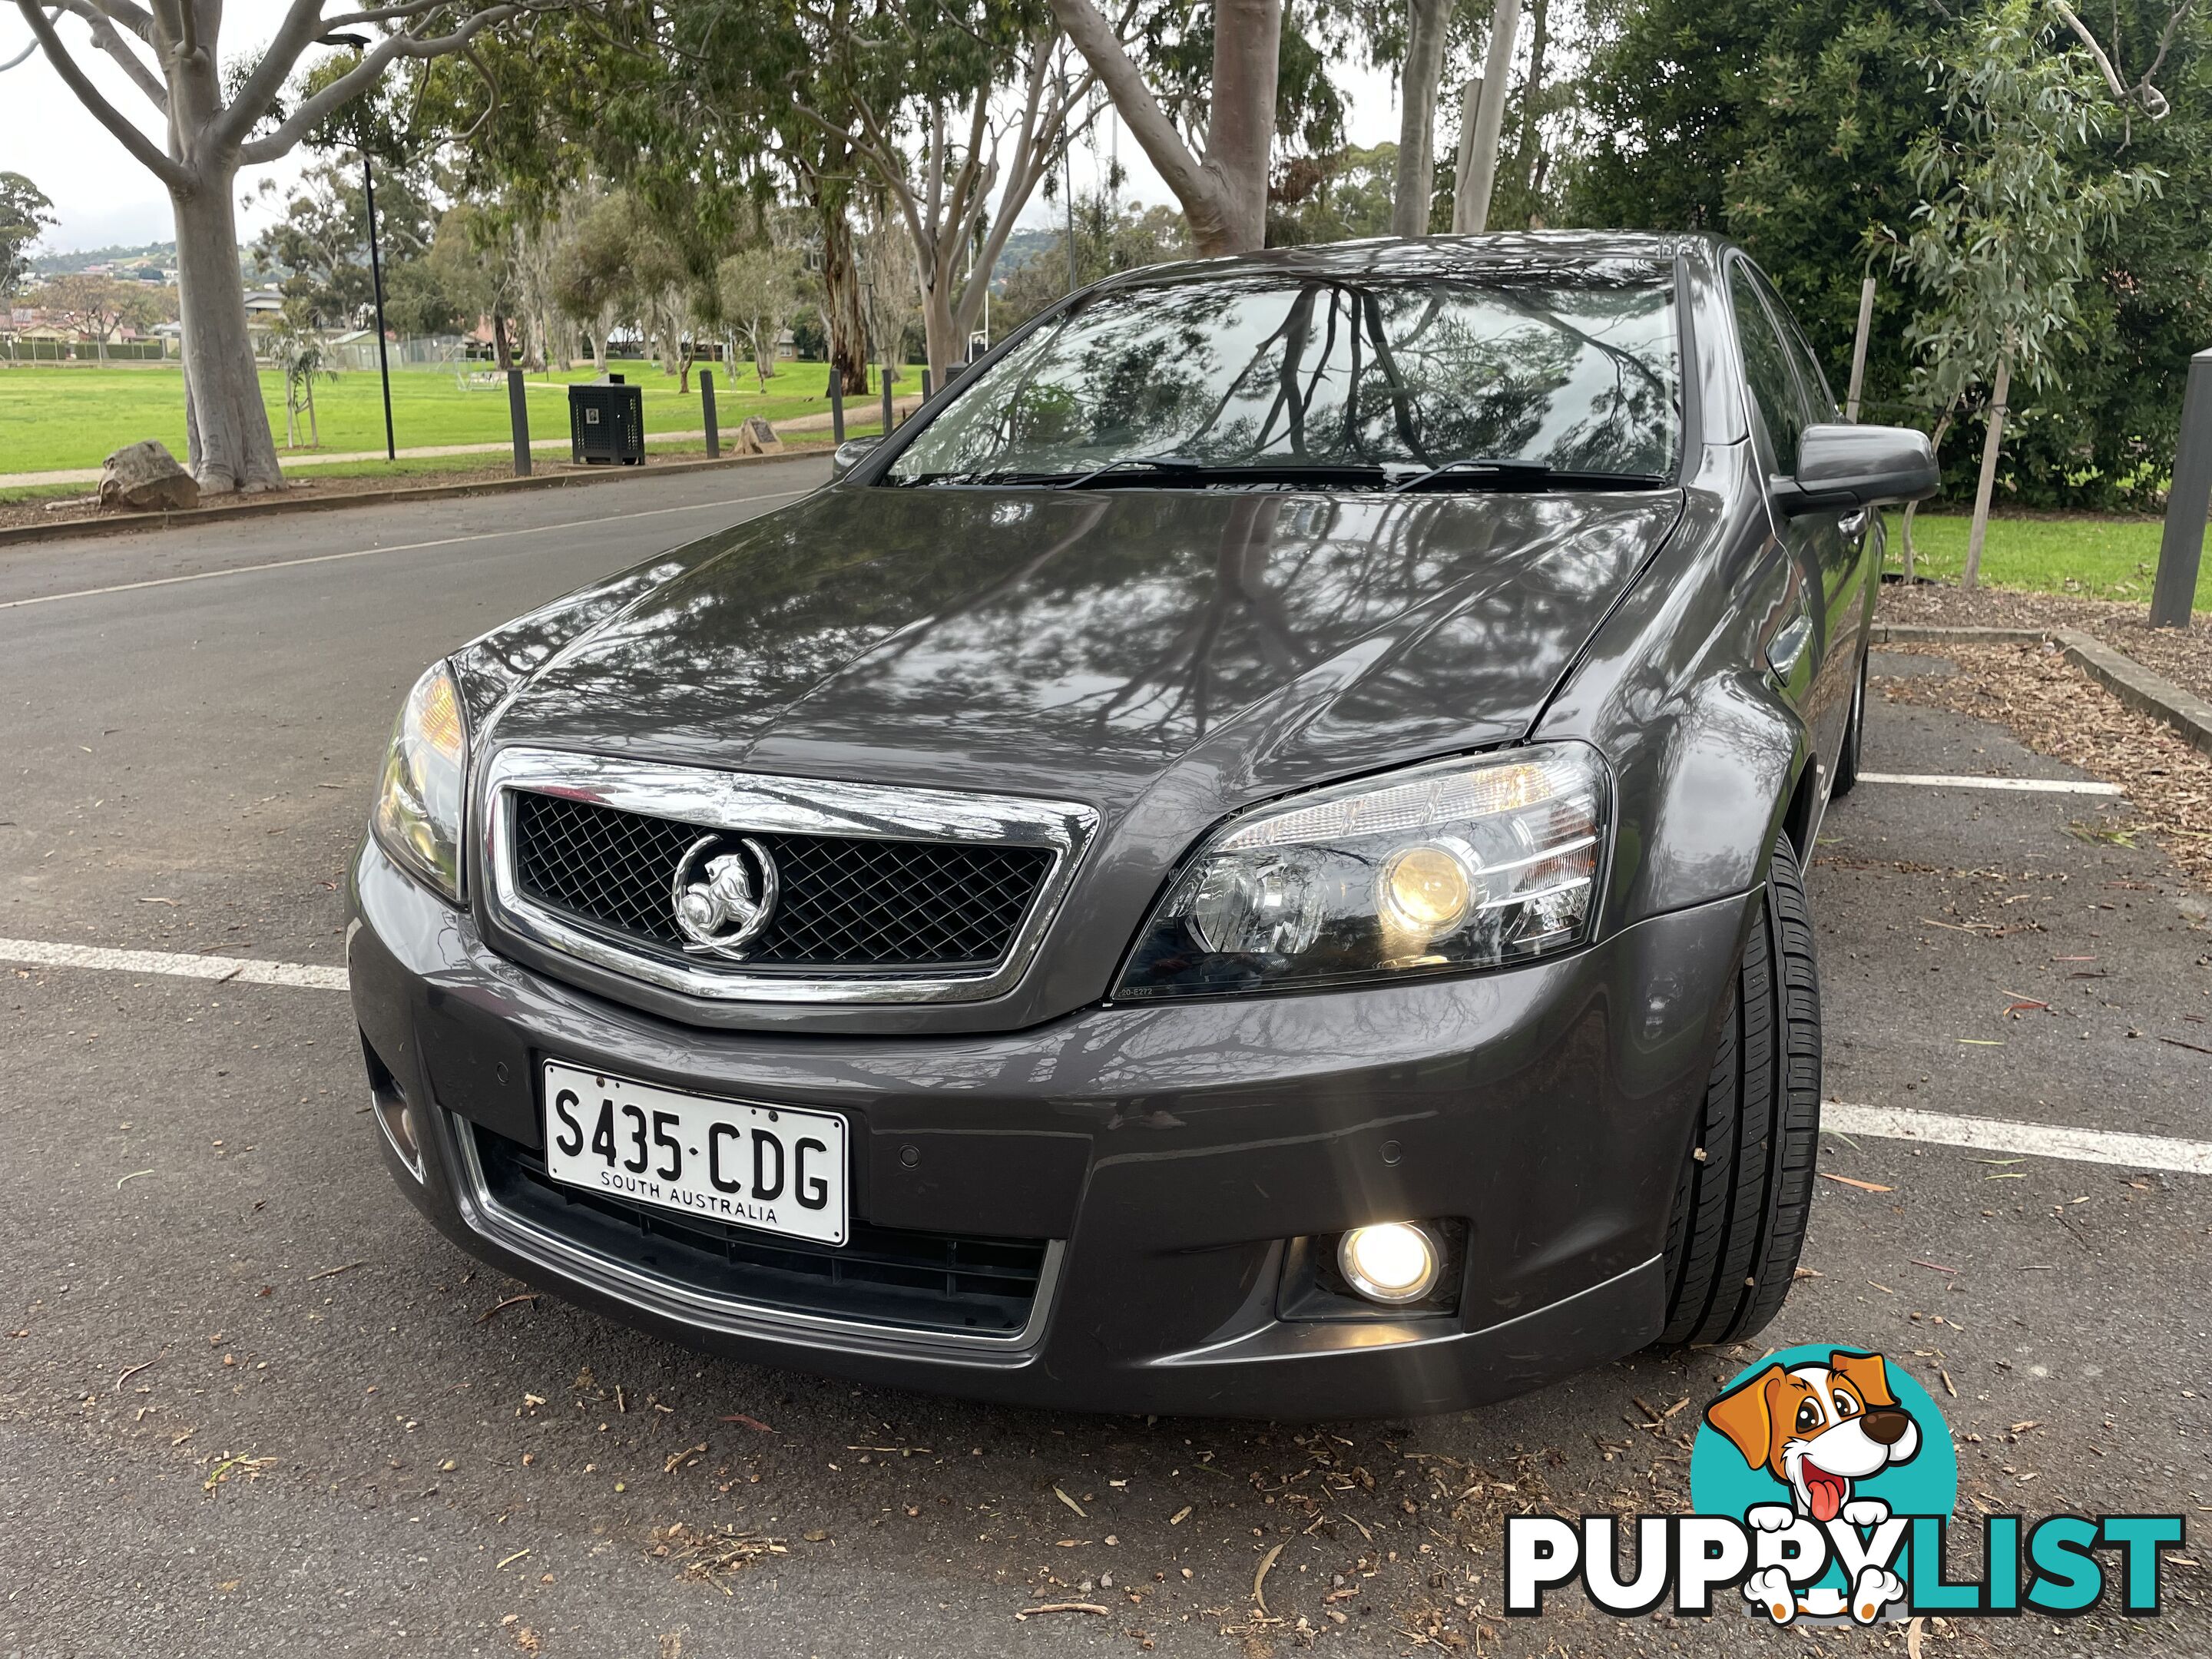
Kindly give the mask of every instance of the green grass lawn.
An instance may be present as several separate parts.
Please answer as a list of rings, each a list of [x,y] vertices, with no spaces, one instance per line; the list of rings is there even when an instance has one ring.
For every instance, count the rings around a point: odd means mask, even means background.
[[[1982,564],[1982,580],[1993,586],[2147,603],[2150,594],[2160,552],[2163,526],[2157,520],[2085,517],[1991,519]],[[1956,580],[1963,567],[1971,521],[1967,514],[1931,514],[1924,511],[1915,515],[1917,573],[1948,581]],[[2196,605],[2212,608],[2212,556],[2201,565]],[[1895,514],[1891,514],[1887,543],[1890,568],[1901,568],[1901,543]]]
[[[159,438],[181,459],[185,450],[181,369],[171,365],[40,365],[0,368],[0,474],[96,467],[115,447],[146,438]],[[395,437],[399,448],[507,441],[510,436],[506,385],[466,386],[453,370],[408,369],[392,375]],[[773,421],[827,410],[824,364],[783,363],[763,395],[748,367],[734,376],[716,371],[718,422],[725,433],[757,413]],[[322,451],[344,453],[381,449],[385,439],[379,378],[374,373],[349,372],[316,384],[315,397]],[[647,434],[698,431],[704,425],[696,369],[687,395],[651,362],[614,363],[612,371],[642,386]],[[565,436],[568,428],[565,385],[593,378],[588,367],[562,375],[529,377],[532,440]],[[264,370],[261,385],[281,456],[310,451],[285,451],[282,377]],[[867,404],[848,398],[849,431],[863,425]],[[920,390],[916,370],[895,387],[902,395]]]

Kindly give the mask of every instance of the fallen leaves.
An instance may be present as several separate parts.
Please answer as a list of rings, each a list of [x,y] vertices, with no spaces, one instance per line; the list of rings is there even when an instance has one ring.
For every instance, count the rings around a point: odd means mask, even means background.
[[[1266,1554],[1255,1572],[1252,1589],[1253,1598],[1261,1614],[1266,1616],[1268,1612],[1264,1594],[1264,1583],[1281,1554],[1285,1545],[1279,1541]]]
[[[789,1553],[786,1540],[758,1531],[739,1532],[727,1526],[703,1530],[679,1522],[652,1533],[655,1541],[649,1554],[677,1563],[685,1577],[711,1583],[730,1595],[724,1580],[738,1574],[763,1559]],[[810,1539],[827,1534],[808,1534]]]
[[[485,1311],[474,1322],[480,1325],[485,1323],[506,1310],[519,1304],[533,1304],[538,1298],[537,1293],[526,1292],[506,1298]]]
[[[1104,1605],[1089,1602],[1055,1602],[1020,1609],[1013,1614],[1018,1623],[1041,1615],[1065,1613],[1079,1613],[1106,1617],[1111,1610]]]
[[[1875,1194],[1892,1193],[1894,1189],[1888,1186],[1819,1170],[1820,1177],[1835,1183],[1856,1189]]]

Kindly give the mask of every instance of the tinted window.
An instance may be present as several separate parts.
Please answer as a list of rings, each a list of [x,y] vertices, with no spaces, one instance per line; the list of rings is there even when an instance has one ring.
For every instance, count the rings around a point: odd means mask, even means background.
[[[1739,259],[1730,264],[1731,295],[1743,352],[1747,380],[1755,404],[1755,414],[1765,429],[1775,465],[1785,471],[1795,470],[1799,436],[1813,417],[1790,363],[1790,351],[1762,302],[1747,265]]]
[[[888,472],[890,483],[1071,476],[1121,459],[1170,454],[1214,467],[1277,464],[1424,469],[1467,456],[1506,459],[1583,471],[1672,475],[1678,451],[1680,388],[1672,270],[1658,264],[1624,261],[1441,278],[1374,279],[1202,276],[1105,292],[1041,329],[962,392],[901,454]]]
[[[1754,272],[1758,285],[1772,317],[1778,322],[1809,405],[1813,421],[1830,422],[1840,419],[1839,409],[1816,354],[1792,313],[1762,272]]]

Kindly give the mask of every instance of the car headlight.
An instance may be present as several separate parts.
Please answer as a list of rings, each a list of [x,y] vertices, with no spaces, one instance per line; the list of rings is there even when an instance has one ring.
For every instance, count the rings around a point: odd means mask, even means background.
[[[445,665],[428,669],[412,687],[395,727],[372,817],[372,829],[379,843],[395,861],[454,903],[459,901],[466,750],[465,720],[456,687]]]
[[[1126,1000],[1299,988],[1497,966],[1559,952],[1583,943],[1591,923],[1608,809],[1609,781],[1601,758],[1587,745],[1569,742],[1416,767],[1275,803],[1231,821],[1209,838],[1178,874],[1140,933],[1115,994]]]

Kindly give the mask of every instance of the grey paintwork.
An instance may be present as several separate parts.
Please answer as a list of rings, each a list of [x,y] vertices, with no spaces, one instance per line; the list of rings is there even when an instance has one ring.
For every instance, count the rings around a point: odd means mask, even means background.
[[[365,1033],[388,1065],[445,1107],[535,1141],[532,1055],[549,1048],[611,1071],[849,1110],[859,1122],[856,1202],[878,1223],[1070,1238],[1069,1272],[1042,1352],[996,1368],[723,1332],[729,1350],[921,1383],[1061,1402],[1235,1411],[1436,1407],[1491,1395],[1649,1340],[1663,1293],[1656,1261],[1741,932],[1778,825],[1808,839],[1824,802],[1874,594],[1878,526],[1864,514],[1777,513],[1769,484],[1782,471],[1747,414],[1719,243],[1693,238],[1549,236],[1373,244],[1252,256],[1271,268],[1344,273],[1655,252],[1675,261],[1686,360],[1681,479],[1661,491],[1407,495],[876,487],[903,434],[804,501],[555,602],[456,654],[478,760],[512,742],[765,772],[1039,794],[1096,806],[1101,830],[1030,971],[1002,998],[954,1006],[701,1006],[502,936],[482,905],[453,913],[365,848],[355,874],[354,986]],[[1615,830],[1591,945],[1555,962],[1415,985],[1124,1011],[1107,1000],[1121,956],[1178,861],[1220,817],[1262,799],[1419,759],[1553,737],[1595,743],[1614,773]],[[1273,1320],[1270,1270],[1281,1239],[1394,1215],[1472,1215],[1466,1329],[1375,1342]],[[1794,688],[1777,684],[1765,652],[1795,607],[1812,617],[1810,659]],[[460,1218],[436,1169],[416,1201],[474,1249],[499,1258]],[[892,1152],[927,1147],[915,1175]]]

